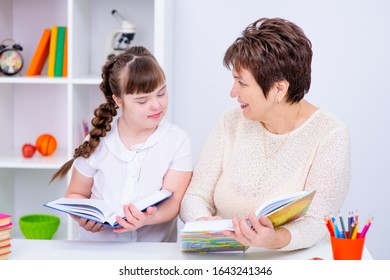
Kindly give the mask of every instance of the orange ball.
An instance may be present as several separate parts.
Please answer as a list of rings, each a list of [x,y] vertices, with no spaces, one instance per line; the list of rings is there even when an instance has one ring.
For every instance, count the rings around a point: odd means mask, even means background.
[[[49,134],[43,134],[39,136],[36,141],[36,149],[44,156],[48,156],[54,153],[57,147],[57,141],[55,137]]]

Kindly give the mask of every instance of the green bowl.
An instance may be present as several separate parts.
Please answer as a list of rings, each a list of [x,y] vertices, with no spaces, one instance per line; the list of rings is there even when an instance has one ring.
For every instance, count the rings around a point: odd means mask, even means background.
[[[49,215],[43,214],[32,214],[23,216],[19,220],[19,225],[22,232],[26,239],[52,239],[58,228],[60,223],[60,218],[56,216]]]

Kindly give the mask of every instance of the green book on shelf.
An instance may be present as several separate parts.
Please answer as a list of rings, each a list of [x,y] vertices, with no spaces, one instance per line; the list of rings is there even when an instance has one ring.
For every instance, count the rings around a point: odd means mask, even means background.
[[[58,26],[57,42],[56,47],[55,63],[54,74],[55,77],[62,77],[63,75],[63,63],[64,55],[65,43],[66,27],[64,26]]]

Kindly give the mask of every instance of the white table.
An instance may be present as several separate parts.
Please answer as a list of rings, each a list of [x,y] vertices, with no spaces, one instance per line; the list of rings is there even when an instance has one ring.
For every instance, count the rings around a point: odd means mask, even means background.
[[[11,260],[109,260],[194,260],[251,260],[255,259],[262,260],[306,260],[314,257],[318,257],[328,260],[332,260],[332,253],[329,241],[324,241],[310,248],[290,252],[274,251],[255,248],[250,248],[244,253],[238,252],[198,253],[185,253],[181,252],[180,243],[149,243],[115,242],[92,242],[78,241],[56,240],[39,240],[11,239],[12,251],[8,258]],[[365,246],[363,253],[362,259],[374,259]]]

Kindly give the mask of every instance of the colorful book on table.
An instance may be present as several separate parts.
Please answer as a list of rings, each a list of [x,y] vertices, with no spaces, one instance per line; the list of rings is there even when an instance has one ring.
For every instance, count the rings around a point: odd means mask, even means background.
[[[223,235],[223,231],[234,231],[233,223],[231,219],[222,219],[220,220],[209,220],[191,221],[186,223],[181,231],[182,252],[202,252],[225,251],[244,251],[248,248],[234,240]],[[263,215],[267,216],[271,221],[275,228],[303,217],[307,212],[316,192],[315,190],[312,191],[303,191],[278,197],[261,205],[256,211],[258,219]]]
[[[12,228],[12,224],[11,220],[12,216],[8,214],[4,213],[0,213],[0,260],[4,260],[8,259],[8,256],[11,252],[10,247],[11,249],[11,236],[10,232]]]
[[[232,238],[227,237],[223,235],[220,229],[211,230],[202,230],[198,228],[191,229],[189,225],[193,222],[188,222],[181,232],[181,248],[182,252],[212,252],[235,251],[240,251],[245,252],[249,247],[242,244]]]

